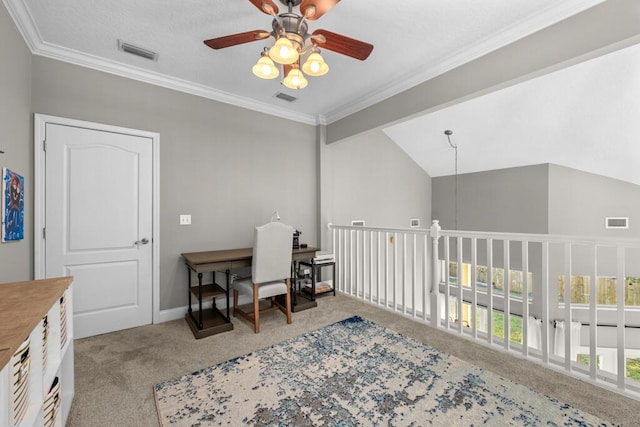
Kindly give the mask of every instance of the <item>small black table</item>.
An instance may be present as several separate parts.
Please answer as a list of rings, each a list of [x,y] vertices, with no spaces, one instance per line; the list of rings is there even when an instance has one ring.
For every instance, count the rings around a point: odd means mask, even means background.
[[[311,271],[311,288],[310,297],[311,301],[315,301],[316,295],[332,292],[334,297],[336,294],[336,279],[335,262],[333,259],[324,261],[325,260],[319,260],[313,259],[310,261],[299,261],[299,264],[306,267],[309,267]],[[316,280],[319,275],[321,268],[331,266],[333,275],[332,284],[330,289],[325,289],[320,292],[317,291],[317,286]]]

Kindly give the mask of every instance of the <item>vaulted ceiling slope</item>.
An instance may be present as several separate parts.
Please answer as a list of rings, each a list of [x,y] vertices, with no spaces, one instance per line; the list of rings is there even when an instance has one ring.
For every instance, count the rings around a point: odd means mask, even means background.
[[[214,51],[202,43],[207,39],[257,29],[271,30],[271,17],[262,13],[248,0],[192,0],[187,3],[170,0],[159,0],[152,3],[142,0],[107,0],[96,2],[81,0],[3,0],[31,49],[36,54],[66,61],[308,123],[330,123],[431,78],[600,3],[603,0],[456,0],[419,0],[395,2],[387,0],[342,0],[318,20],[309,21],[310,30],[325,29],[371,43],[376,47],[370,57],[364,62],[328,51],[322,52],[331,69],[327,75],[311,79],[308,87],[302,90],[287,89],[276,80],[266,81],[256,78],[251,71],[263,47],[272,44],[272,38]],[[118,50],[118,39],[160,54],[157,61],[149,61]],[[298,98],[292,104],[274,96],[279,91]]]
[[[455,151],[444,134],[444,130],[452,130],[451,141],[458,149],[458,173],[466,173],[545,163],[552,163],[629,182],[640,185],[640,47],[640,43],[630,47],[446,108],[385,128],[384,132],[404,150],[432,177],[455,174]]]

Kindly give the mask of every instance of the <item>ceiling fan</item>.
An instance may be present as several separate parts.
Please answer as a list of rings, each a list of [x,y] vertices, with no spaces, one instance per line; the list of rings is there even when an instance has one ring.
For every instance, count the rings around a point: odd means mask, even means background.
[[[321,48],[361,60],[367,59],[373,49],[373,45],[319,28],[310,35],[307,20],[317,20],[341,0],[279,0],[287,8],[287,12],[279,13],[278,7],[273,0],[248,0],[264,13],[273,16],[272,31],[256,30],[205,40],[205,44],[214,49],[221,49],[273,37],[277,42],[269,49],[265,48],[253,70],[254,74],[261,78],[270,79],[278,77],[280,73],[274,62],[282,65],[285,78],[282,83],[292,89],[303,89],[308,83],[304,75],[319,76],[326,74],[330,69],[320,54]],[[310,54],[302,66],[300,56]],[[299,6],[300,14],[294,13],[293,8]]]

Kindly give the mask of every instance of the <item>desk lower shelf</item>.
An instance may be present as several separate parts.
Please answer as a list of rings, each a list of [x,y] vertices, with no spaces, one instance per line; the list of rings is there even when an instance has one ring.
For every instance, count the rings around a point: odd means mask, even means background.
[[[202,285],[202,296],[203,300],[210,298],[214,298],[220,296],[226,296],[226,292],[224,288],[217,284],[209,284],[207,285]],[[191,286],[190,289],[191,293],[198,299],[199,288],[198,286]]]
[[[315,295],[317,296],[328,293],[333,293],[334,291],[333,287],[330,281],[326,282],[316,283]],[[312,295],[313,293],[312,285],[308,284],[302,288],[302,293],[309,295]]]
[[[233,325],[231,322],[227,322],[220,312],[212,308],[208,309],[203,309],[202,314],[203,328],[199,329],[194,318],[198,318],[199,313],[196,309],[191,313],[186,313],[185,318],[196,339],[202,338],[228,331],[233,330]]]

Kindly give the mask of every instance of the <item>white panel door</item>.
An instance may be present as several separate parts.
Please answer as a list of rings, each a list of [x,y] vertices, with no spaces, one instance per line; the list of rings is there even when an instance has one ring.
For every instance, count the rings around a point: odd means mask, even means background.
[[[45,277],[74,275],[74,336],[78,338],[149,324],[152,320],[152,292],[153,142],[151,138],[51,123],[46,123],[46,185],[45,208],[46,233],[45,244]]]

